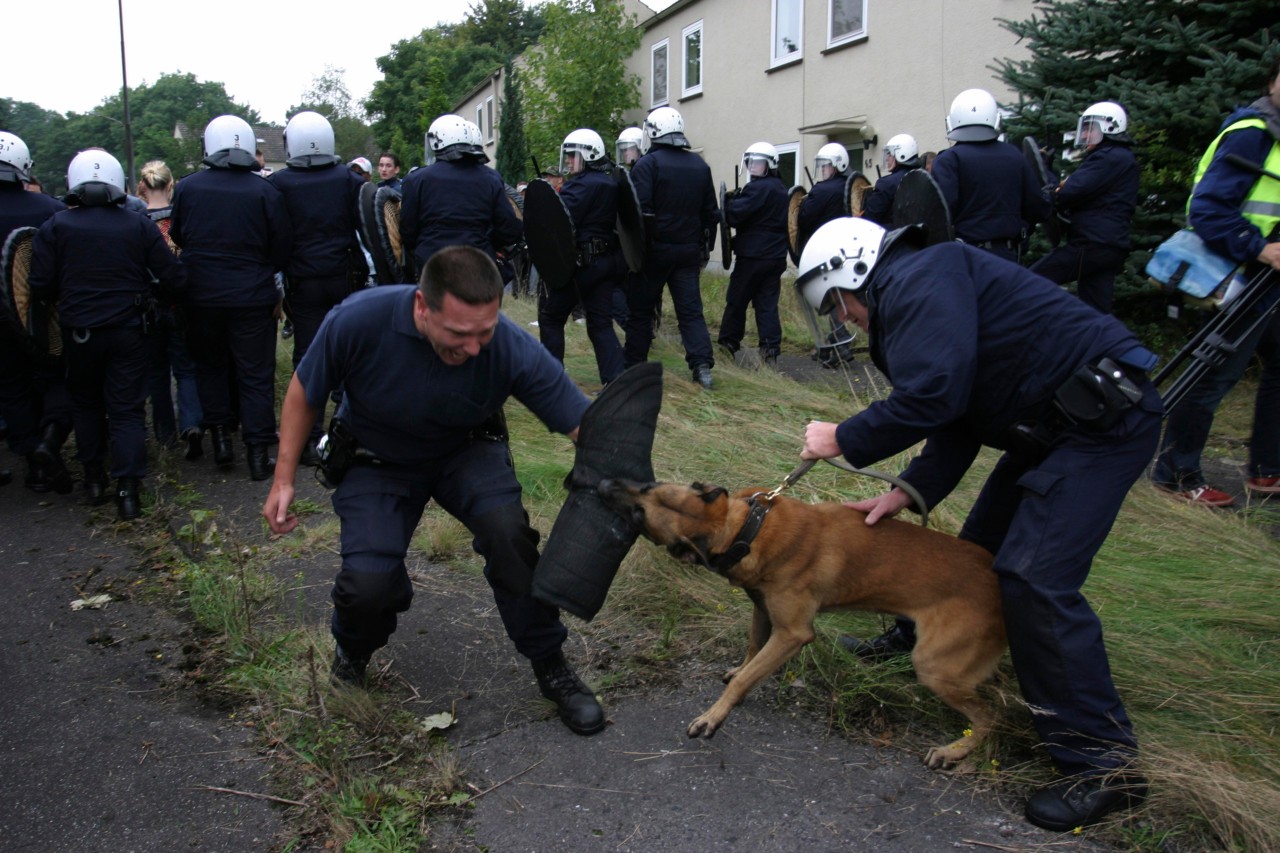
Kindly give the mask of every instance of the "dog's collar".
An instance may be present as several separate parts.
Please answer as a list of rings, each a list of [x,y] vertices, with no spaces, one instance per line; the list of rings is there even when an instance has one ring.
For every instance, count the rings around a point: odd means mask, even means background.
[[[771,507],[771,502],[763,502],[758,499],[766,494],[762,492],[754,495],[748,501],[749,511],[742,527],[728,549],[721,554],[710,556],[707,562],[708,566],[717,573],[723,575],[748,556],[751,550],[750,546],[758,534]]]

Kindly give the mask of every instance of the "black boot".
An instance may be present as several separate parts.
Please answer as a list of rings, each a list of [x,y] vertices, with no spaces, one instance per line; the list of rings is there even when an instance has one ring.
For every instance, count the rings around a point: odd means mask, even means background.
[[[117,480],[116,501],[118,515],[121,520],[128,521],[138,518],[141,514],[140,489],[140,482],[138,478],[126,477]]]
[[[106,500],[109,486],[108,478],[104,469],[103,464],[99,462],[88,462],[84,463],[85,488],[86,498],[90,504],[100,504]]]
[[[869,640],[862,640],[848,635],[840,637],[839,642],[844,649],[868,661],[879,662],[910,654],[914,647],[916,640],[914,624],[900,619],[890,630],[881,635]]]
[[[182,437],[187,446],[184,456],[187,461],[194,461],[203,457],[203,447],[202,442],[203,432],[199,428],[193,427],[183,432]]]
[[[331,681],[336,684],[343,684],[360,687],[364,684],[366,670],[370,659],[368,656],[362,657],[350,656],[340,645],[336,645],[334,658],[331,668]]]
[[[234,451],[227,427],[222,426],[213,426],[209,429],[215,464],[222,470],[230,470],[234,464]]]
[[[1111,775],[1075,776],[1066,778],[1035,793],[1026,803],[1025,814],[1029,822],[1044,829],[1062,832],[1097,823],[1113,812],[1133,808],[1145,799],[1148,790],[1144,779],[1132,773],[1119,772]]]
[[[267,445],[248,444],[246,448],[247,463],[251,480],[260,481],[270,478],[274,472],[275,460],[269,457]]]
[[[562,653],[557,651],[554,655],[545,659],[531,662],[542,695],[557,705],[560,718],[573,732],[583,735],[595,734],[605,728],[605,720],[602,708],[592,693],[578,678],[565,659]]]
[[[40,440],[30,457],[31,467],[27,480],[28,487],[37,492],[55,491],[60,494],[69,494],[73,487],[74,481],[62,458],[61,450],[69,434],[69,429],[57,423],[49,423],[44,428]]]

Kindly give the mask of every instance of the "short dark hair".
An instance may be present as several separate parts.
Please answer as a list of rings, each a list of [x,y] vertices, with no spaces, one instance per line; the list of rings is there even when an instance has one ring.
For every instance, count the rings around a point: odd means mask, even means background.
[[[402,165],[401,160],[395,153],[388,151],[383,151],[378,158],[379,161],[384,158],[388,158],[392,160],[393,164],[399,169]]]
[[[503,282],[495,262],[484,252],[472,246],[456,245],[441,249],[431,256],[424,268],[418,285],[427,306],[434,311],[441,310],[446,292],[468,305],[482,305],[501,299],[503,292]]]

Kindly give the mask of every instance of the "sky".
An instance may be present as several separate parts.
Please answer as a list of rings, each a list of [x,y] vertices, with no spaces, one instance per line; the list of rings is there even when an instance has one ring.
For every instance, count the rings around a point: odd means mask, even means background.
[[[129,87],[155,82],[162,73],[193,73],[201,82],[220,81],[234,101],[255,108],[264,122],[284,125],[286,112],[329,65],[344,70],[347,89],[357,102],[367,96],[380,74],[374,61],[397,43],[437,24],[462,22],[475,0],[380,0],[368,3],[308,4],[278,0],[217,4],[204,0],[39,0],[22,4],[22,15],[7,22],[4,55],[7,71],[0,85],[0,97],[29,102],[60,113],[87,113],[121,89],[120,8],[123,12],[126,71]],[[674,0],[645,0],[652,7],[663,8]],[[363,9],[365,20],[352,13]]]

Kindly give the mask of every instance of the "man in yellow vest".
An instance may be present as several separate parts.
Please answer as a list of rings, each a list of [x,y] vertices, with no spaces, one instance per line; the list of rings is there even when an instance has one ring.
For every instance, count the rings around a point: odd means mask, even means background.
[[[1244,277],[1248,280],[1268,267],[1280,271],[1280,181],[1274,177],[1280,170],[1280,59],[1271,59],[1266,95],[1233,113],[1198,164],[1186,220],[1212,251],[1245,265]],[[1156,487],[1179,499],[1201,505],[1221,507],[1233,505],[1234,497],[1209,485],[1200,467],[1200,457],[1212,424],[1216,407],[1243,374],[1256,352],[1264,366],[1257,393],[1245,491],[1259,498],[1280,493],[1280,312],[1272,311],[1269,321],[1260,324],[1222,364],[1208,371],[1170,415],[1152,475]],[[1253,310],[1270,312],[1280,296],[1280,279]],[[1249,161],[1272,176],[1242,167],[1240,160]]]

